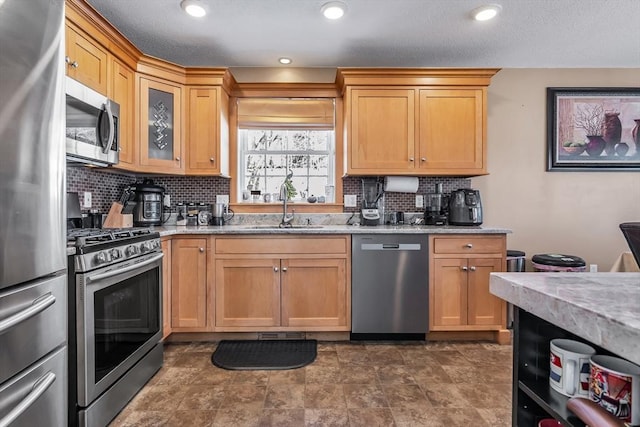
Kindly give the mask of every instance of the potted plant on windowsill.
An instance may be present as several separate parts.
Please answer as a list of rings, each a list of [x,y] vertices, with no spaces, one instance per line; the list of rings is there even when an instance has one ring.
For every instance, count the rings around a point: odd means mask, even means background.
[[[586,150],[589,155],[595,157],[600,156],[606,145],[606,141],[602,138],[602,130],[604,118],[604,114],[602,105],[596,104],[593,105],[589,104],[583,107],[577,106],[577,112],[574,116],[574,122],[576,127],[585,130],[587,141]]]

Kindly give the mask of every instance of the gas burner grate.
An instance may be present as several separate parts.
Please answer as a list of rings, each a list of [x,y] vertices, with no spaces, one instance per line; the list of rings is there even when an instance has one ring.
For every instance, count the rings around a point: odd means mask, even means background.
[[[67,231],[67,243],[75,243],[75,247],[87,247],[85,246],[100,244],[106,242],[113,242],[139,236],[151,235],[152,231],[148,228],[111,229],[98,229],[93,228],[89,229],[72,229]]]

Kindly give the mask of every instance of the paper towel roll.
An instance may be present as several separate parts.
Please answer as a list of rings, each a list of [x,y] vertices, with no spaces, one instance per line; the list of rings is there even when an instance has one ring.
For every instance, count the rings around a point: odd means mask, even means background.
[[[385,177],[384,192],[396,192],[413,193],[417,193],[419,182],[418,177],[404,177],[393,176],[389,177]]]

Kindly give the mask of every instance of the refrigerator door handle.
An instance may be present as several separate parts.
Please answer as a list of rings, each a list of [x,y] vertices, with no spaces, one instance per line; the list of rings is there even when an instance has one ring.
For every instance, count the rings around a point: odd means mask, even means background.
[[[48,293],[34,300],[31,306],[3,320],[0,320],[0,335],[6,332],[11,328],[20,323],[38,314],[56,302],[56,298],[50,293]],[[0,421],[0,426],[4,425]]]
[[[56,379],[56,375],[52,372],[48,372],[34,383],[32,390],[23,400],[4,417],[0,421],[0,427],[8,426],[33,405],[36,400],[46,392],[49,387],[53,384]]]

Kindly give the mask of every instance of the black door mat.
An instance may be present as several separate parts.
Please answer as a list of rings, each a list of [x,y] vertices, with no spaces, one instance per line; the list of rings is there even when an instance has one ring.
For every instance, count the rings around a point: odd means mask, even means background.
[[[317,353],[317,340],[223,340],[218,345],[211,358],[213,364],[218,367],[230,370],[283,370],[299,368],[308,365],[315,360]]]

